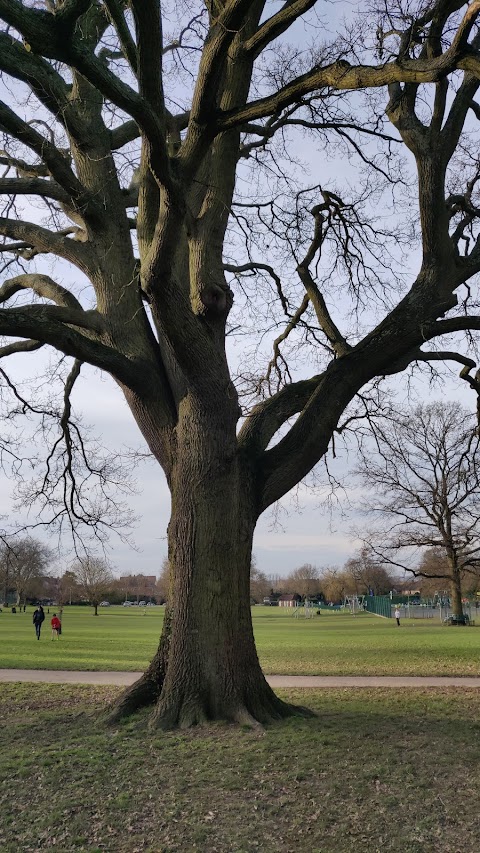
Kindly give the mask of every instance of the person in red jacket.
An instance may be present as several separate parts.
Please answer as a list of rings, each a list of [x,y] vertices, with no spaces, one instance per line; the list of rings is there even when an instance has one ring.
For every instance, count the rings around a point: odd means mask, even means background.
[[[55,612],[51,620],[52,634],[52,642],[56,636],[57,640],[60,636],[61,630],[61,624],[60,620]]]

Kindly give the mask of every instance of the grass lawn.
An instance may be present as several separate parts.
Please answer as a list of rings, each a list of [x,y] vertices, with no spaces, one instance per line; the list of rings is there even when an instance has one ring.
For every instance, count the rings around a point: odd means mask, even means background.
[[[2,745],[0,752],[0,850],[4,853],[48,850],[123,853],[184,853],[196,850],[205,853],[346,853],[396,851],[403,853],[452,853],[479,850],[480,746],[480,692],[473,690],[458,691],[336,690],[314,691],[282,691],[283,698],[296,703],[306,702],[318,712],[316,719],[294,719],[270,726],[263,735],[225,725],[168,734],[147,732],[147,711],[113,729],[104,726],[99,711],[118,689],[59,685],[3,684],[0,694]]]
[[[480,627],[445,627],[431,620],[402,620],[401,628],[396,628],[395,622],[366,614],[353,617],[349,614],[322,612],[321,616],[294,618],[288,611],[277,608],[253,607],[252,612],[257,647],[264,671],[269,674],[368,675],[447,675],[465,676],[480,674]],[[90,608],[66,606],[63,616],[63,632],[60,642],[51,642],[49,621],[53,608],[44,624],[40,641],[36,641],[32,620],[33,607],[26,613],[16,614],[6,611],[0,614],[0,668],[99,670],[142,670],[150,660],[157,646],[163,618],[163,607],[141,609],[116,607],[100,608],[96,618]]]

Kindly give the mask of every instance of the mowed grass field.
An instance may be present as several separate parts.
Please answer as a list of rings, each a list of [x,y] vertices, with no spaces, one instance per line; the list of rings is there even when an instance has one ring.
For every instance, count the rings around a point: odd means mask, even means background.
[[[105,723],[104,711],[120,692],[120,688],[26,683],[0,684],[1,747],[0,752],[0,852],[5,853],[51,850],[55,853],[354,853],[475,853],[479,851],[480,747],[480,691],[471,688],[282,690],[278,693],[292,704],[307,705],[317,716],[307,719],[294,717],[268,726],[261,732],[220,723],[166,734],[151,728],[148,708],[112,728]],[[266,673],[479,675],[479,628],[446,628],[429,620],[396,623],[365,614],[326,613],[308,620],[277,609],[256,607],[252,612],[260,658]],[[65,608],[61,641],[52,642],[47,622],[40,641],[36,641],[30,613],[0,613],[0,667],[142,670],[155,650],[162,623],[163,608],[104,608],[96,618],[90,608]]]
[[[295,618],[288,610],[258,606],[251,609],[260,662],[266,674],[345,675],[431,675],[480,676],[480,627],[446,627],[435,621],[418,619],[404,620],[398,629],[393,621],[365,614],[354,616],[346,613],[323,611],[321,616]],[[0,668],[98,670],[143,670],[157,647],[163,619],[163,607],[141,608],[101,607],[96,618],[91,608],[66,606],[63,615],[63,632],[60,641],[52,643],[49,622],[53,607],[44,624],[40,641],[36,640],[32,620],[33,607],[25,613],[12,614],[9,610],[0,614]]]
[[[215,725],[166,734],[148,729],[148,710],[111,729],[102,722],[102,709],[119,693],[117,688],[34,684],[1,684],[0,715],[2,722],[2,747],[0,751],[0,850],[4,853],[51,850],[57,853],[195,853],[440,853],[474,853],[479,850],[480,748],[480,690],[437,689],[400,691],[389,689],[279,691],[288,702],[309,705],[318,715],[310,719],[294,718],[269,726],[263,734],[228,725]]]

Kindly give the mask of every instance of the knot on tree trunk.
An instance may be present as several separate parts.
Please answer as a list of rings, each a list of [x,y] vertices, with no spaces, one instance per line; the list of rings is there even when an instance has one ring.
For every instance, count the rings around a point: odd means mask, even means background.
[[[225,316],[230,309],[233,303],[233,295],[231,291],[227,286],[223,287],[217,284],[208,285],[200,292],[200,300],[204,310],[202,313],[207,316],[212,316],[216,317]]]

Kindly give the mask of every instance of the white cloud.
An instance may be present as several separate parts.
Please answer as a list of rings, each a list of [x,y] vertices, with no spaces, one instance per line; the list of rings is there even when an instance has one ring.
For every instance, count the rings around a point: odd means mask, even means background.
[[[272,533],[260,534],[255,537],[255,544],[269,551],[286,550],[293,551],[299,553],[316,549],[334,548],[337,553],[350,553],[352,550],[352,540],[345,537],[325,534],[313,535],[283,533],[279,534]]]

